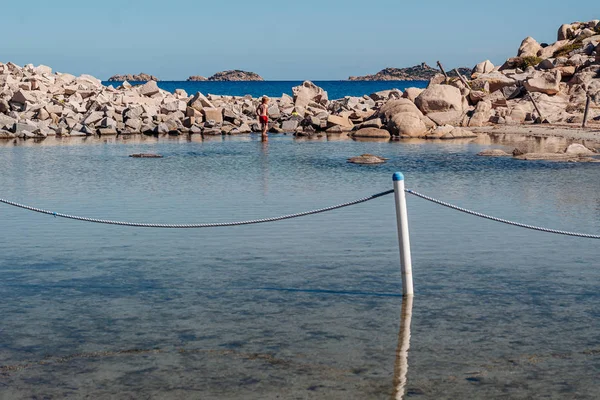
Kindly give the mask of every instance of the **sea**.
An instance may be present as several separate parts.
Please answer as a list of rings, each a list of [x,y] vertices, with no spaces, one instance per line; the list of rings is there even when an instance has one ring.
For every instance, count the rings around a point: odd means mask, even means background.
[[[303,81],[257,81],[235,82],[215,82],[211,81],[199,82],[177,81],[158,81],[158,86],[162,89],[172,93],[177,89],[183,89],[190,95],[200,92],[206,94],[237,96],[250,95],[255,98],[263,96],[280,97],[285,93],[291,96],[293,87],[301,85]],[[327,91],[329,99],[340,99],[346,96],[354,96],[358,97],[379,91],[393,89],[403,90],[409,87],[426,88],[428,81],[314,81],[313,83]],[[103,82],[104,85],[112,85],[117,88],[123,82]],[[144,82],[129,82],[133,84],[140,84]]]
[[[403,298],[394,199],[389,195],[350,207],[300,218],[254,225],[200,229],[157,229],[97,224],[59,218],[0,204],[0,399],[404,399],[597,399],[600,394],[600,257],[597,240],[532,231],[472,216],[407,195],[415,295],[411,302]],[[54,212],[109,220],[178,224],[229,222],[273,217],[333,206],[392,189],[392,174],[402,171],[408,189],[466,208],[531,225],[600,235],[600,164],[533,161],[477,156],[484,149],[556,151],[569,144],[566,139],[526,137],[447,141],[353,140],[335,135],[307,138],[273,134],[267,143],[254,134],[234,136],[101,137],[0,141],[0,197]],[[255,91],[240,88],[233,94],[274,95],[295,85],[291,82],[268,90],[269,83],[257,83]],[[381,165],[355,165],[346,159],[368,152],[389,159]],[[346,89],[333,97],[387,88],[370,84],[355,92]],[[206,83],[194,83],[185,90],[218,93]],[[132,153],[159,153],[160,159],[131,159]]]

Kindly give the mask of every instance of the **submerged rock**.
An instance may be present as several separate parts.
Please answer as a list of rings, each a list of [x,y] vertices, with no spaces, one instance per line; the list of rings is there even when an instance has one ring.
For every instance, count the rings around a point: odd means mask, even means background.
[[[349,164],[350,163],[361,164],[378,164],[385,163],[387,159],[382,157],[370,154],[363,154],[363,155],[355,157],[348,159]]]
[[[132,154],[128,157],[137,158],[163,158],[163,156],[159,154],[147,153],[140,153],[136,154]]]

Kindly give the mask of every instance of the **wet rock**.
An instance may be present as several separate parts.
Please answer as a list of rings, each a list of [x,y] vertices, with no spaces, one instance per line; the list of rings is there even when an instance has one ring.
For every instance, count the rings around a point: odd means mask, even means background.
[[[495,157],[509,157],[512,155],[500,149],[489,149],[481,152],[477,154],[478,156]]]
[[[348,159],[349,164],[350,163],[361,164],[378,164],[385,163],[387,159],[382,157],[370,154],[363,154],[363,155],[355,157]]]
[[[387,130],[375,128],[365,128],[358,130],[359,131],[352,132],[351,136],[355,137],[372,138],[391,138],[391,135]]]

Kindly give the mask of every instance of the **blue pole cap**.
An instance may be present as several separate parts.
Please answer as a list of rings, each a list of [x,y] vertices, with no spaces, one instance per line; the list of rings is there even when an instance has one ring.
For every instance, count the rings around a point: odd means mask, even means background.
[[[403,181],[404,179],[404,175],[402,173],[398,172],[395,172],[393,176],[393,181]]]

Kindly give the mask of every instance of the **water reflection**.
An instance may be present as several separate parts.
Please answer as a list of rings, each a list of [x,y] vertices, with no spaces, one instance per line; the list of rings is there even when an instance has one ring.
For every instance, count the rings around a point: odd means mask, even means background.
[[[261,169],[262,185],[263,193],[266,198],[269,192],[269,141],[263,138],[261,141],[260,164]]]
[[[411,335],[410,330],[412,317],[413,301],[413,296],[405,296],[403,297],[398,340],[394,372],[394,389],[392,399],[401,400],[404,398],[406,390],[408,367],[408,353],[410,346],[410,339]]]

